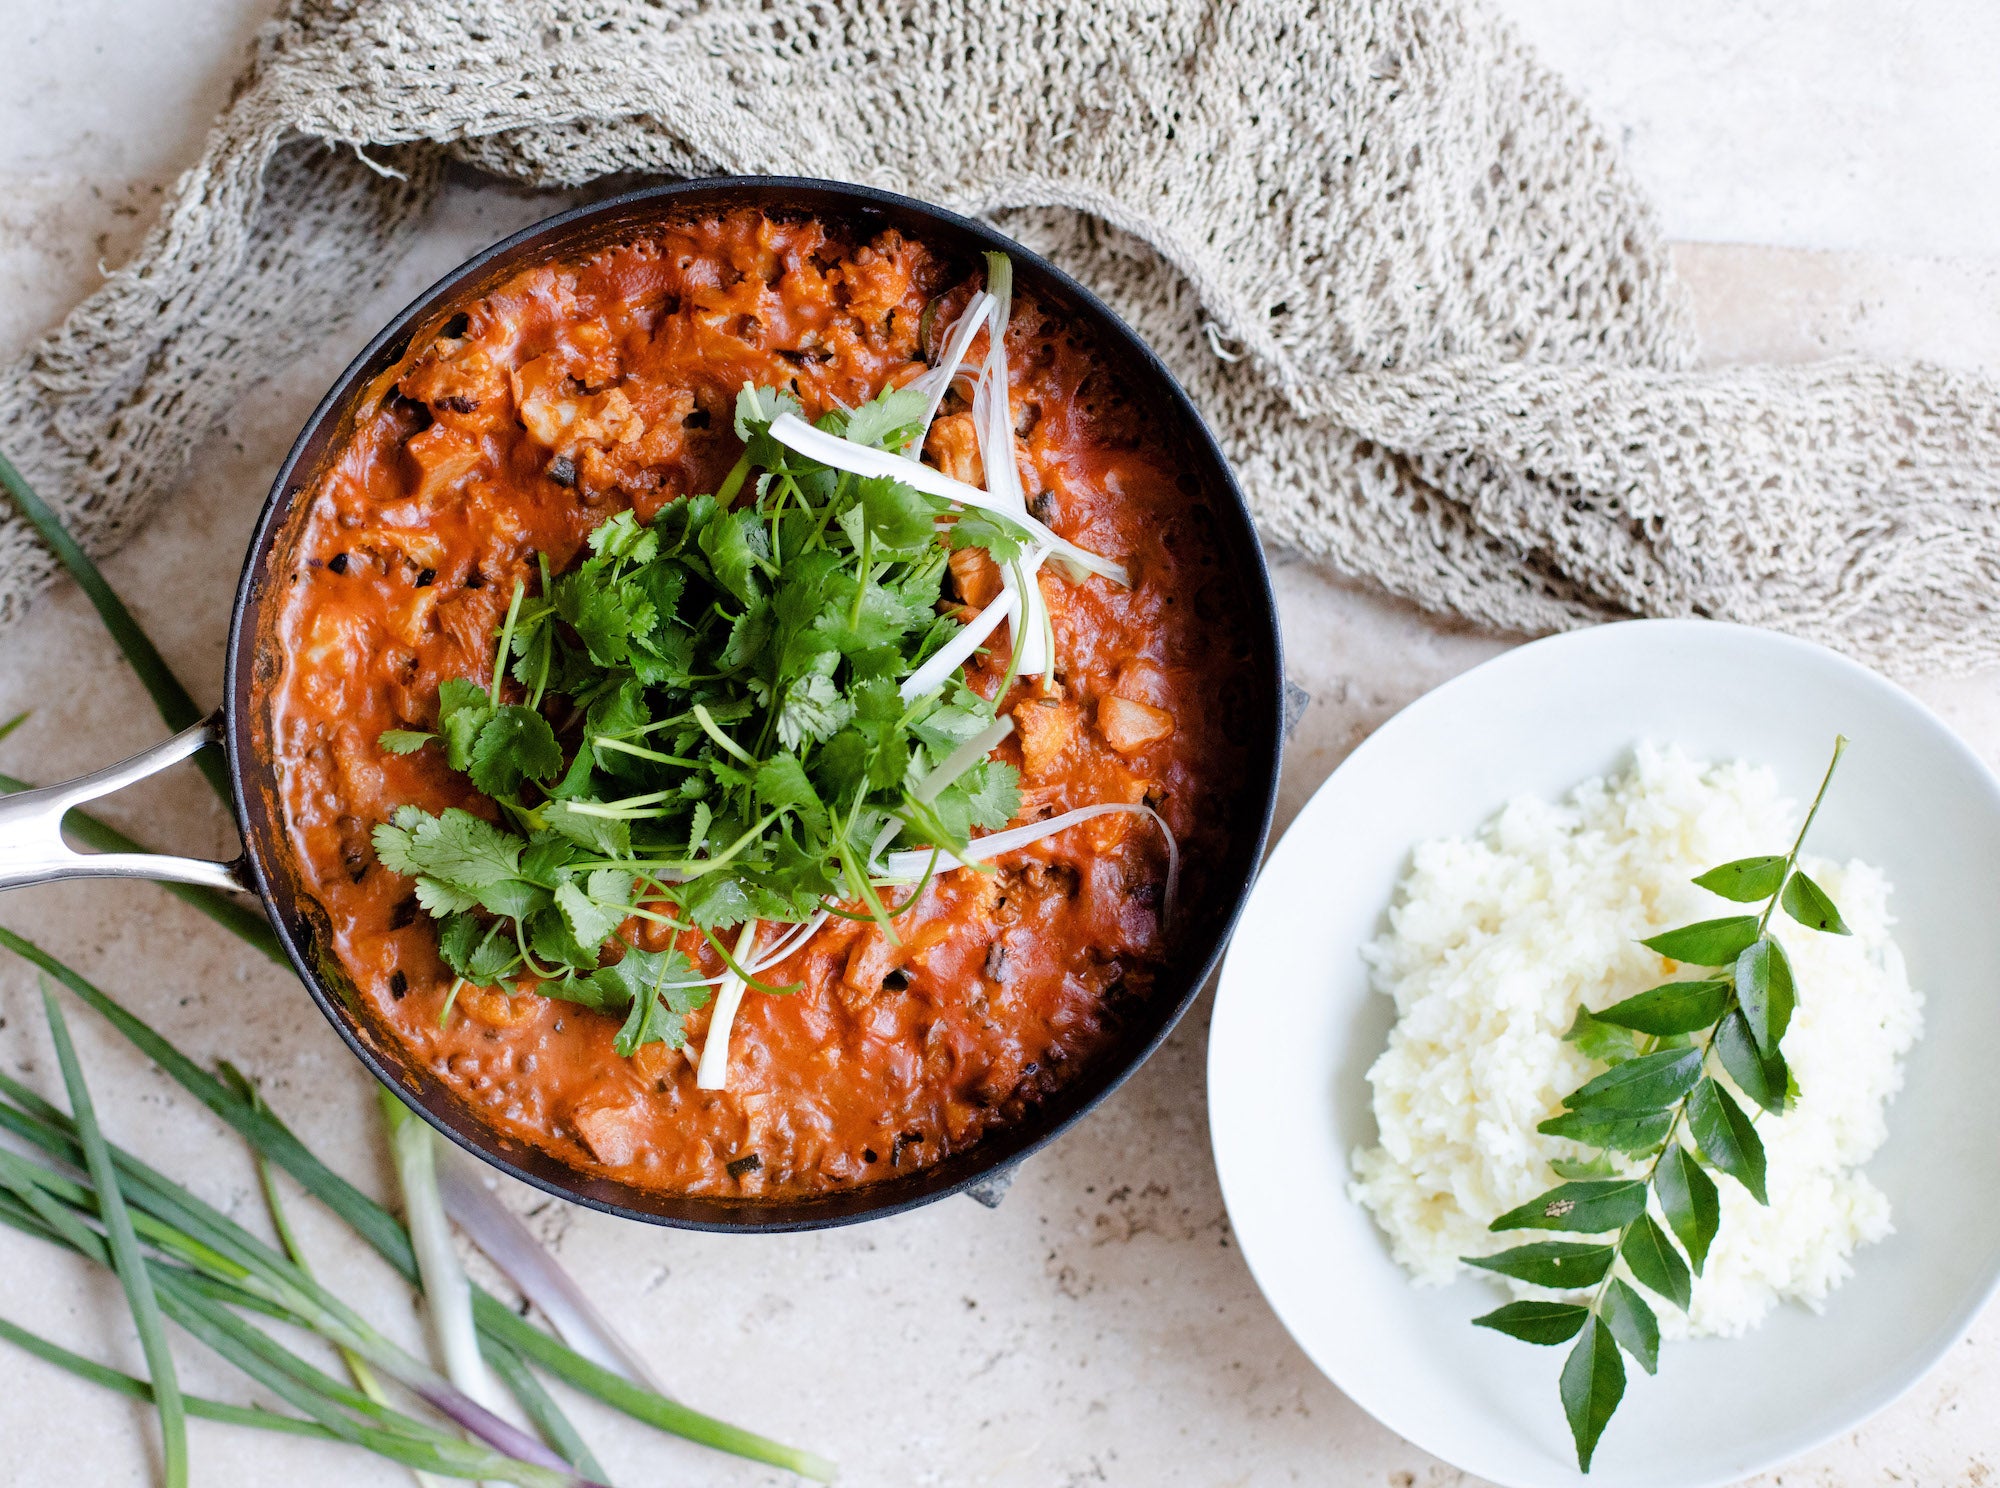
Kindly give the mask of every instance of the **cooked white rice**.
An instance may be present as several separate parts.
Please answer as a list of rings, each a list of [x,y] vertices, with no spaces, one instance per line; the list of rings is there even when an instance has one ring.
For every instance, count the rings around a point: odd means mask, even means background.
[[[1800,820],[1769,770],[1739,763],[1706,764],[1645,744],[1625,772],[1579,786],[1563,804],[1517,799],[1474,837],[1422,843],[1394,899],[1388,932],[1363,950],[1376,989],[1394,999],[1399,1018],[1369,1075],[1381,1145],[1354,1153],[1354,1196],[1374,1213],[1398,1259],[1421,1284],[1444,1284],[1465,1269],[1458,1257],[1502,1251],[1535,1235],[1489,1233],[1488,1222],[1555,1184],[1550,1158],[1591,1156],[1589,1150],[1536,1132],[1568,1093],[1603,1069],[1562,1039],[1579,1005],[1595,1010],[1686,972],[1636,943],[1669,927],[1739,911],[1688,880],[1733,858],[1785,850]],[[1757,1119],[1768,1160],[1769,1208],[1720,1174],[1721,1230],[1695,1289],[1691,1319],[1654,1297],[1664,1335],[1741,1334],[1787,1297],[1816,1308],[1851,1272],[1851,1251],[1891,1233],[1889,1202],[1859,1169],[1886,1139],[1885,1107],[1902,1084],[1901,1060],[1922,1032],[1922,1005],[1889,932],[1888,883],[1874,866],[1813,858],[1809,843],[1804,865],[1838,905],[1853,935],[1815,934],[1777,915],[1772,924],[1794,967],[1801,1000],[1783,1045],[1802,1094],[1790,1112]],[[1521,1296],[1551,1295],[1522,1283],[1507,1283]]]

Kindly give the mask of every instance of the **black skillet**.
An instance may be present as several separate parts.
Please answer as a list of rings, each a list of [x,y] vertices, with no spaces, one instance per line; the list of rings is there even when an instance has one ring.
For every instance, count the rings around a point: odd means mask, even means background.
[[[1106,1098],[1165,1038],[1214,969],[1259,865],[1276,797],[1282,737],[1283,683],[1277,615],[1258,539],[1233,475],[1200,416],[1162,362],[1095,296],[1046,261],[984,225],[911,199],[864,187],[793,178],[725,178],[647,188],[552,217],[479,254],[432,286],[370,341],[316,408],[280,469],[249,545],[231,621],[224,708],[203,727],[91,778],[0,801],[0,888],[61,877],[142,876],[244,888],[257,892],[309,994],[362,1063],[443,1134],[493,1166],[560,1197],[627,1218],[695,1230],[776,1231],[820,1228],[896,1213],[978,1184],[1052,1140]],[[311,490],[350,432],[370,386],[456,312],[525,267],[580,258],[667,221],[736,207],[822,219],[866,238],[893,226],[969,270],[991,249],[1013,256],[1017,286],[1080,327],[1136,406],[1149,411],[1148,437],[1178,460],[1191,495],[1212,511],[1215,571],[1205,600],[1240,630],[1240,664],[1214,706],[1225,709],[1248,762],[1228,814],[1227,847],[1200,875],[1198,892],[1185,898],[1174,958],[1146,1000],[1123,1011],[1115,1044],[1024,1118],[923,1169],[864,1185],[802,1197],[726,1198],[659,1193],[591,1174],[493,1129],[380,1027],[331,952],[324,914],[299,879],[277,807],[278,780],[259,699],[285,662],[274,640],[278,603]],[[128,854],[79,856],[61,843],[58,824],[63,811],[185,757],[210,740],[226,751],[245,852],[230,865]]]

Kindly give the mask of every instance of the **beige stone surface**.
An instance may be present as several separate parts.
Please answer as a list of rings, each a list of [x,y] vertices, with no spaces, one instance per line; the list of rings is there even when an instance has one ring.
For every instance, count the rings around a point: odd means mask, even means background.
[[[1081,1128],[1032,1161],[997,1212],[958,1198],[900,1218],[818,1235],[737,1239],[642,1229],[510,1190],[586,1288],[690,1402],[835,1455],[856,1485],[1441,1485],[1467,1480],[1378,1427],[1314,1372],[1267,1311],[1234,1248],[1209,1159],[1203,1096],[1204,1002],[1142,1072]],[[9,353],[74,300],[142,232],[162,184],[190,157],[260,15],[257,0],[50,7],[0,0],[20,76],[0,102],[0,353]],[[16,892],[0,902],[0,919],[74,960],[202,1060],[228,1056],[251,1072],[335,1166],[380,1193],[386,1174],[369,1084],[292,980],[150,885],[79,884]],[[218,696],[226,613],[247,531],[277,461],[312,403],[373,327],[441,270],[561,203],[460,182],[417,240],[398,283],[363,309],[348,332],[250,394],[196,461],[185,494],[106,570],[204,702]],[[2000,367],[2000,270],[1990,258],[1689,245],[1678,249],[1715,360],[1812,357],[1848,350]],[[1360,739],[1413,697],[1508,645],[1342,585],[1278,553],[1273,558],[1293,677],[1313,695],[1285,769],[1281,826]],[[34,711],[0,750],[0,769],[45,780],[76,773],[153,743],[162,729],[78,592],[63,588],[0,640],[0,717]],[[1990,1312],[1929,1380],[1868,1426],[1766,1480],[1771,1484],[1982,1484],[2000,1463],[2000,1317]],[[144,1484],[155,1472],[144,1412],[11,1351],[0,1351],[0,1476],[13,1483]],[[247,1222],[262,1222],[253,1174],[237,1142],[85,1014],[75,1024],[113,1133]],[[116,1289],[31,1242],[0,1232],[0,1314],[131,1369],[140,1363]],[[407,1475],[355,1453],[196,1424],[199,1482],[408,1483]],[[780,1481],[580,1405],[576,1411],[617,1481],[749,1484]],[[105,814],[149,841],[187,851],[226,852],[228,823],[196,775],[186,770],[107,804]],[[300,1204],[306,1239],[327,1277],[410,1342],[420,1337],[408,1292],[330,1220]],[[0,963],[0,1065],[48,1091],[57,1088],[31,977]],[[1925,683],[1919,691],[1991,762],[2000,763],[2000,676]],[[191,1386],[227,1394],[235,1385],[191,1344],[180,1350]],[[1694,168],[1654,189],[1710,190]]]

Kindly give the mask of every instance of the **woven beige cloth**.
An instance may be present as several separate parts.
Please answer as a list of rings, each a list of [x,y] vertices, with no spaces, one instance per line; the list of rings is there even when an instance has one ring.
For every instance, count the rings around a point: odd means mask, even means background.
[[[922,0],[844,5],[828,0],[299,0],[266,31],[240,89],[139,254],[0,381],[0,441],[99,551],[184,481],[187,457],[245,382],[311,340],[366,337],[343,313],[391,268],[451,158],[530,185],[573,186],[610,176],[780,172],[867,182],[989,217],[1102,292],[1166,358],[1219,432],[1267,535],[1433,610],[1524,633],[1631,615],[1703,615],[1773,625],[1824,640],[1898,673],[1965,668],[2000,659],[2000,388],[1977,374],[1864,363],[1697,371],[1688,312],[1647,204],[1572,95],[1491,15],[1447,0]],[[13,615],[51,569],[31,533],[0,523],[0,620]]]

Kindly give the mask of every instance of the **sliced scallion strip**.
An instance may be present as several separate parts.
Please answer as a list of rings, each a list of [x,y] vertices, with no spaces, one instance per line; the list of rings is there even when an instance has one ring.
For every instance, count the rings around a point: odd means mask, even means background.
[[[1064,538],[1031,515],[1014,513],[992,494],[930,467],[826,433],[788,412],[780,414],[770,425],[770,433],[779,443],[825,465],[863,476],[892,479],[959,505],[975,507],[1005,517],[1029,531],[1054,553],[1125,588],[1130,586],[1129,573],[1122,564],[1086,550]]]
[[[1034,843],[1092,819],[1112,814],[1131,814],[1146,817],[1160,829],[1168,851],[1168,874],[1163,901],[1163,917],[1171,922],[1176,908],[1179,862],[1178,842],[1164,818],[1150,807],[1135,803],[1105,803],[1076,809],[1044,821],[1034,822],[972,839],[965,854],[941,853],[941,866],[947,868],[970,867]],[[912,882],[921,877],[935,850],[923,847],[891,853],[881,877],[886,882]]]
[[[730,1032],[745,986],[745,979],[733,966],[719,987],[697,1069],[697,1087],[706,1090],[725,1089],[727,1084]],[[737,962],[743,962],[753,953],[760,922],[753,917],[743,925],[733,953]]]

